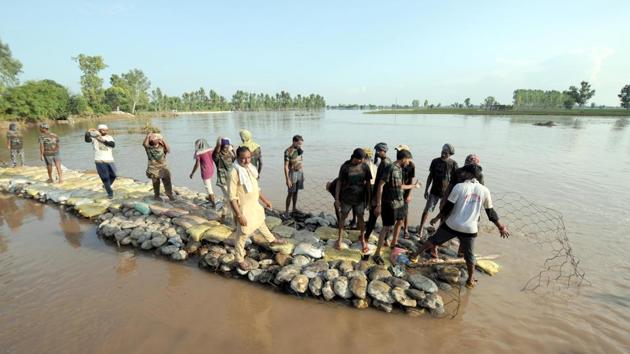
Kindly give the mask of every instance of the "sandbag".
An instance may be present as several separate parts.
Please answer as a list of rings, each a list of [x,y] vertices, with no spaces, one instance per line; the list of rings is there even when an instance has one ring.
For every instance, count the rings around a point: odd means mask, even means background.
[[[319,237],[320,239],[325,241],[331,239],[337,239],[338,237],[338,230],[337,228],[327,227],[318,227],[315,232]],[[347,232],[344,230],[341,235],[345,238],[348,236]]]
[[[221,242],[225,240],[232,234],[233,230],[225,225],[220,224],[218,225],[212,226],[206,230],[201,238],[209,241],[216,242]]]
[[[494,275],[499,272],[500,266],[495,262],[491,260],[477,260],[476,263],[476,268],[485,273],[491,276]]]
[[[150,204],[149,207],[152,213],[156,215],[162,215],[168,211],[170,209],[162,206],[158,204]]]
[[[269,245],[269,247],[272,251],[283,254],[287,255],[291,255],[295,247],[295,245],[289,242],[282,244]]]
[[[198,224],[186,229],[187,234],[189,235],[191,239],[195,241],[199,241],[204,235],[207,230],[212,227],[218,225],[218,223],[207,222],[207,223]]]
[[[165,215],[172,218],[179,217],[186,215],[190,214],[189,213],[188,211],[178,208],[172,208],[168,210],[163,214]]]
[[[81,216],[88,218],[92,218],[100,215],[107,212],[108,205],[97,203],[85,203],[87,204],[82,204],[76,207],[76,209]]]
[[[143,202],[135,202],[134,205],[134,209],[139,212],[143,215],[149,215],[151,212],[150,208],[148,204]]]
[[[323,248],[318,247],[310,243],[303,242],[303,243],[298,244],[295,248],[292,253],[293,256],[301,255],[305,255],[314,258],[318,259],[323,257]]]

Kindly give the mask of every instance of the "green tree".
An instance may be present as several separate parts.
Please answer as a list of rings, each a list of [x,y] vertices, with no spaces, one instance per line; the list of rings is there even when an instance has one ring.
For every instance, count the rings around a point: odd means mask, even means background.
[[[69,102],[70,96],[66,88],[52,80],[43,80],[39,81],[28,81],[23,85],[11,87],[3,94],[3,109],[4,113],[17,116],[24,119],[33,120],[56,119],[62,119],[67,117],[69,113]]]
[[[419,108],[419,104],[420,104],[418,99],[414,99],[413,101],[412,99],[412,107],[415,109]]]
[[[89,111],[89,108],[87,102],[83,96],[79,95],[73,95],[69,97],[68,104],[68,109],[69,113],[76,115],[80,115],[85,114]]]
[[[464,103],[465,107],[469,108],[471,106],[470,103],[471,99],[470,98],[466,98],[464,101]]]
[[[8,44],[4,44],[0,38],[0,94],[7,87],[15,85],[19,83],[18,76],[22,71],[22,63],[18,60],[12,57],[12,54]]]
[[[102,103],[104,95],[104,91],[102,87],[103,83],[103,79],[98,76],[99,72],[106,68],[107,66],[101,56],[89,56],[84,54],[80,54],[76,57],[71,58],[77,62],[82,73],[81,79],[80,80],[82,93],[92,111],[98,113],[103,113],[105,109]]]
[[[425,99],[423,105],[424,108],[426,109],[429,105],[428,99]]]
[[[104,91],[104,97],[103,102],[108,106],[109,110],[113,111],[117,111],[121,109],[121,108],[126,111],[129,103],[128,98],[129,94],[127,90],[119,86],[112,86]]]
[[[484,106],[486,110],[492,110],[498,103],[494,97],[493,96],[489,96],[487,97],[486,97],[482,105]]]
[[[630,109],[630,85],[625,85],[621,90],[619,95],[618,96],[621,102],[621,107],[628,109]]]
[[[570,97],[581,107],[585,105],[589,99],[593,97],[596,91],[591,89],[591,85],[586,81],[582,81],[579,89],[574,86],[570,86],[568,91],[564,91],[564,94]]]

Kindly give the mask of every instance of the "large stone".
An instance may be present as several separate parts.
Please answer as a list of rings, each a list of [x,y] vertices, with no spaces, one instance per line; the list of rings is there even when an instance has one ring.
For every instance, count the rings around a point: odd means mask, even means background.
[[[171,254],[171,259],[178,261],[181,261],[186,259],[188,255],[186,251],[182,250],[180,250]]]
[[[442,267],[439,267],[437,271],[438,275],[438,278],[448,283],[453,284],[457,284],[459,283],[460,273],[459,268],[452,266],[446,266]]]
[[[305,275],[299,274],[295,276],[294,276],[292,280],[290,285],[292,290],[293,290],[298,293],[301,294],[305,293],[308,287],[309,283],[309,277],[308,279]]]
[[[170,255],[179,250],[179,248],[173,245],[168,245],[161,247],[160,252],[164,255]]]
[[[296,275],[300,274],[301,267],[300,266],[292,265],[288,265],[284,267],[277,273],[277,274],[275,278],[276,283],[290,282]]]
[[[421,290],[427,293],[435,293],[438,289],[437,285],[430,279],[423,275],[419,273],[412,273],[408,275],[407,280],[417,289]]]
[[[228,253],[224,254],[219,257],[219,260],[221,264],[229,264],[233,262],[234,262],[235,258],[234,254]]]
[[[426,308],[430,310],[434,310],[440,307],[444,306],[443,300],[440,295],[434,293],[430,293],[422,300],[419,303],[420,306]]]
[[[255,282],[258,281],[261,274],[262,274],[264,270],[262,269],[254,269],[248,272],[248,278],[251,282]]]
[[[145,240],[141,245],[141,249],[145,250],[149,250],[154,247],[153,246],[151,240]]]
[[[342,298],[347,299],[351,298],[352,297],[352,293],[349,288],[348,280],[349,279],[344,276],[340,276],[336,278],[335,279],[333,283],[333,289],[336,295]]]
[[[331,281],[338,277],[339,275],[339,271],[336,269],[329,269],[324,272],[324,279],[328,280],[326,281]]]
[[[191,241],[186,245],[185,249],[189,254],[194,253],[200,248],[201,244],[200,242],[195,241]]]
[[[425,314],[425,310],[421,308],[415,307],[416,308],[409,307],[405,307],[405,311],[409,316],[414,317],[419,317]]]
[[[337,239],[338,237],[338,230],[339,229],[330,227],[322,226],[324,227],[319,227],[315,232],[319,238],[320,239],[326,241],[332,239]],[[345,238],[347,238],[347,234],[344,230],[341,235]]]
[[[267,226],[270,230],[274,229],[274,228],[282,223],[282,220],[279,218],[272,216],[268,216],[265,218],[265,222]]]
[[[404,288],[399,287],[395,287],[391,290],[391,294],[395,301],[402,305],[402,306],[409,307],[416,307],[417,303],[415,299],[410,298],[406,293]]]
[[[332,286],[332,282],[330,281],[326,281],[322,287],[321,291],[323,296],[326,301],[330,301],[331,300],[335,297],[335,293]]]
[[[312,258],[318,259],[323,257],[324,253],[323,248],[314,245],[310,243],[302,242],[297,245],[293,251],[293,256],[300,255],[306,255]]]
[[[366,297],[367,288],[368,284],[366,277],[365,276],[363,277],[354,277],[350,279],[350,290],[354,296],[360,299],[365,299]]]
[[[424,300],[426,297],[426,296],[425,292],[422,291],[417,289],[409,288],[411,289],[406,289],[405,292],[410,298],[414,299],[419,302],[420,301]]]
[[[270,259],[262,259],[264,260],[260,260],[259,263],[260,268],[265,269],[269,267],[269,266],[273,264],[274,260]]]
[[[316,296],[321,296],[322,292],[321,291],[324,283],[321,277],[317,276],[316,276],[309,280],[309,289],[312,294]]]
[[[151,239],[151,242],[154,248],[157,248],[161,246],[166,243],[167,239],[166,237],[160,234],[160,235]]]
[[[124,238],[120,241],[120,244],[124,246],[131,244],[133,240],[128,236]]]
[[[177,232],[175,228],[171,227],[169,227],[165,229],[163,233],[167,238],[171,238],[177,236]]]
[[[312,263],[308,265],[302,270],[302,274],[303,274],[310,278],[313,278],[324,272],[329,269],[328,268],[328,264],[326,261],[322,260],[318,260],[318,261]]]
[[[347,273],[346,276],[350,279],[357,277],[360,278],[367,279],[367,277],[365,273],[361,271],[357,270],[353,270],[353,271]]]
[[[272,229],[272,232],[279,237],[284,238],[290,238],[296,230],[295,228],[284,225],[278,225]]]
[[[390,304],[395,302],[390,293],[391,287],[384,282],[379,280],[374,280],[369,283],[367,288],[367,292],[372,298],[381,302]]]
[[[128,230],[119,230],[121,231],[117,231],[114,235],[115,240],[119,242],[121,241],[129,235],[129,234]]]
[[[393,308],[393,307],[391,303],[382,302],[377,300],[373,300],[372,303],[373,307],[374,307],[380,310],[388,313],[392,312]]]
[[[317,216],[313,216],[315,217],[307,218],[305,221],[304,220],[305,224],[311,225],[326,226],[330,226],[330,222],[325,218]]]
[[[390,277],[391,277],[391,273],[386,268],[378,266],[375,266],[370,269],[369,274],[369,279],[372,280],[384,280]]]
[[[313,232],[306,229],[301,229],[303,230],[296,230],[292,235],[292,240],[299,244],[300,243],[305,243],[317,245],[318,244],[320,240],[318,236]]]
[[[295,247],[295,245],[289,242],[286,242],[288,243],[271,245],[268,247],[275,252],[284,254],[289,255],[291,255]]]
[[[303,255],[298,255],[294,257],[292,261],[292,264],[297,265],[303,267],[308,264],[310,263],[310,259],[307,257]]]
[[[359,299],[353,299],[353,306],[358,309],[365,309],[369,307],[369,303],[367,299],[361,298]]]
[[[339,269],[340,273],[345,275],[350,272],[354,270],[354,265],[352,261],[344,260],[340,261],[337,268]]]
[[[347,260],[356,262],[360,261],[362,257],[362,253],[358,250],[348,249],[341,250],[337,250],[334,248],[329,247],[325,249],[324,259],[328,261]]]
[[[286,254],[280,253],[276,253],[274,257],[275,260],[277,264],[281,266],[285,266],[291,260],[291,256]]]
[[[388,278],[386,282],[391,286],[394,287],[399,287],[405,289],[409,289],[410,287],[410,283],[402,279],[395,277],[391,276],[393,277]]]

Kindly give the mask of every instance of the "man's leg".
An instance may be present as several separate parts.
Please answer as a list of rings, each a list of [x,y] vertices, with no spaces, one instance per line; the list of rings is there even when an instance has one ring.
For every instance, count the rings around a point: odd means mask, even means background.
[[[395,223],[393,234],[391,246],[394,247],[398,242],[398,237],[403,224],[403,220],[396,220],[396,225]]]
[[[117,172],[114,163],[108,163],[108,168],[110,184],[111,185],[113,184],[117,177]]]
[[[377,217],[374,212],[374,207],[370,206],[369,213],[369,217],[366,225],[365,226],[365,232],[364,236],[368,241],[371,234],[374,229],[377,219]]]
[[[11,149],[10,151],[11,167],[16,167],[17,165],[17,150]]]
[[[386,237],[390,230],[391,226],[384,226],[379,234],[379,237],[376,251],[375,252],[374,256],[378,256],[380,257],[381,248],[382,248]]]
[[[345,224],[345,221],[348,215],[349,211],[349,210],[342,202],[339,214],[340,218],[339,220],[338,218],[338,239],[335,245],[335,249],[341,250],[342,236]]]
[[[108,196],[112,196],[112,193],[110,185],[109,173],[108,169],[107,164],[100,162],[96,162],[95,164],[97,172],[103,184],[104,188],[106,191]]]
[[[248,240],[249,235],[241,232],[240,228],[239,226],[237,233],[237,235],[235,239],[235,248],[234,250],[235,260],[238,264],[239,263],[243,262],[246,255],[245,248],[244,249],[245,245],[247,238]]]
[[[52,158],[45,156],[44,155],[44,160],[46,165],[48,176],[48,180],[47,182],[51,183],[53,182],[52,173],[53,167],[53,163]]]
[[[364,211],[359,212],[361,213],[354,213],[357,217],[357,222],[360,233],[359,240],[361,242],[362,246],[362,250],[365,254],[368,250],[367,244],[365,236],[365,226],[364,215]]]
[[[286,198],[285,203],[286,209],[285,207],[285,212],[288,216],[289,212],[290,204],[293,197],[292,198],[293,193],[290,191],[289,191]]]
[[[429,197],[426,202],[425,207],[422,213],[421,220],[418,233],[420,238],[422,238],[424,234],[424,225],[426,224],[428,217],[431,200]]]
[[[295,212],[297,211],[297,206],[298,194],[298,190],[297,188],[295,192],[294,192],[292,197],[293,205],[292,211]]]
[[[258,230],[263,237],[264,237],[267,242],[272,243],[278,240],[276,238],[270,231],[265,223],[263,223],[261,227]]]
[[[160,199],[160,180],[161,179],[153,177],[155,178],[152,178],[152,183],[154,194],[154,199]]]
[[[25,150],[21,149],[19,151],[19,158],[21,168],[23,165],[24,167],[25,156],[24,151]]]
[[[474,245],[475,237],[458,237],[460,244],[460,246],[463,250],[465,260],[468,273],[468,278],[466,284],[467,287],[471,288],[475,286],[476,281],[474,277],[475,265],[476,262],[474,252]]]
[[[62,171],[61,166],[61,161],[57,156],[54,160],[58,176],[58,183],[63,183]]]
[[[166,170],[164,170],[162,176],[163,176],[161,179],[164,186],[165,192],[165,193],[170,200],[174,200],[174,197],[172,189],[171,176],[170,171]]]

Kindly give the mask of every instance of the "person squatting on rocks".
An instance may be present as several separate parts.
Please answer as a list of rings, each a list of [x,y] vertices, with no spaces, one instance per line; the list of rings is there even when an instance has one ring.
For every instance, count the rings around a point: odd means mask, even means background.
[[[94,151],[94,159],[97,172],[107,193],[109,199],[113,199],[113,194],[112,185],[117,177],[115,163],[114,165],[113,150],[115,143],[113,137],[108,134],[108,127],[104,124],[99,124],[96,129],[89,129],[85,134],[84,139],[86,143],[92,143]]]
[[[292,145],[285,150],[284,155],[284,171],[285,179],[288,191],[285,204],[285,215],[289,216],[289,208],[292,200],[293,204],[293,213],[298,211],[297,207],[298,191],[304,189],[303,156],[302,158],[303,153],[302,146],[304,140],[301,135],[295,135],[292,139]]]
[[[241,129],[239,133],[241,138],[242,142],[241,146],[247,147],[250,151],[252,156],[251,159],[251,163],[257,170],[260,179],[262,167],[262,154],[260,145],[253,140],[252,133],[245,129]]]
[[[366,155],[363,149],[357,148],[352,153],[350,160],[344,162],[341,166],[339,172],[335,190],[335,210],[338,211],[338,239],[334,247],[341,250],[342,239],[342,235],[346,218],[351,210],[356,215],[360,232],[360,241],[362,245],[362,252],[367,253],[369,249],[364,234],[364,211],[370,200],[370,183],[372,176],[368,165],[363,163]]]
[[[57,170],[58,180],[58,184],[63,182],[61,166],[60,151],[60,145],[58,136],[56,134],[49,132],[49,125],[43,122],[39,127],[41,133],[38,140],[40,153],[40,160],[45,161],[47,169],[48,177],[47,183],[53,183],[52,172],[53,164]]]
[[[376,192],[378,184],[381,180],[384,173],[387,168],[392,162],[387,156],[388,147],[386,143],[382,142],[375,145],[374,150],[374,165],[380,160],[374,177],[372,193],[371,194],[372,196],[370,204],[369,216],[365,231],[365,236],[368,240],[375,227],[378,216],[375,212],[376,206]]]
[[[17,166],[19,160],[19,166],[24,166],[24,152],[23,147],[24,139],[21,133],[18,129],[16,123],[10,123],[9,128],[6,135],[7,139],[7,147],[10,152],[11,164],[12,168]]]
[[[223,192],[224,198],[228,198],[229,173],[232,168],[235,156],[233,147],[229,138],[218,137],[215,147],[212,153],[214,163],[215,163],[217,171],[217,185],[221,190]]]
[[[376,216],[381,215],[383,223],[383,227],[380,233],[377,248],[373,257],[374,262],[379,265],[383,265],[384,261],[380,255],[381,248],[388,245],[385,240],[392,226],[394,226],[392,242],[392,246],[396,246],[398,239],[398,234],[402,226],[405,214],[404,209],[404,191],[419,187],[419,183],[411,184],[404,184],[402,170],[411,162],[412,154],[407,150],[399,150],[397,153],[397,160],[385,169],[381,178],[376,187],[376,206],[374,212]]]
[[[478,225],[481,209],[484,208],[489,219],[498,229],[502,238],[509,237],[508,227],[499,221],[499,217],[493,208],[491,196],[488,188],[479,183],[478,179],[481,173],[481,168],[473,163],[462,168],[465,182],[455,185],[439,214],[447,218],[434,233],[411,258],[412,262],[417,262],[419,255],[423,252],[457,237],[464,255],[468,272],[467,287],[472,288],[477,284],[474,275],[475,260],[474,251],[474,245],[478,230]]]
[[[259,201],[263,203],[266,208],[272,208],[271,202],[263,195],[258,183],[258,171],[251,163],[251,153],[247,147],[242,146],[237,149],[237,160],[234,164],[232,169],[229,173],[228,180],[228,189],[230,204],[237,220],[237,226],[235,244],[235,259],[241,269],[246,270],[251,270],[251,265],[245,259],[245,243],[251,236],[257,229],[269,244],[283,244],[287,242],[276,240],[276,239],[265,224],[265,212]]]
[[[427,201],[421,217],[421,221],[419,227],[419,237],[423,238],[424,232],[424,226],[427,221],[429,213],[433,211],[443,197],[450,183],[451,178],[458,166],[454,160],[450,158],[455,152],[454,147],[448,143],[443,145],[440,157],[433,159],[430,166],[425,188],[424,196]],[[437,258],[437,250],[433,248],[432,252],[433,256]]]
[[[148,166],[146,172],[147,177],[152,180],[154,195],[154,199],[161,200],[160,193],[160,180],[164,186],[165,192],[170,201],[175,199],[172,190],[171,174],[166,161],[167,154],[170,152],[170,148],[168,144],[161,134],[153,133],[148,133],[143,142],[143,143],[148,159]]]
[[[195,159],[195,163],[189,177],[191,180],[198,167],[200,167],[201,178],[208,193],[208,198],[213,208],[216,208],[216,201],[212,186],[212,181],[211,179],[214,173],[215,167],[212,155],[213,151],[208,143],[205,139],[199,139],[194,142],[195,150],[193,158]]]

